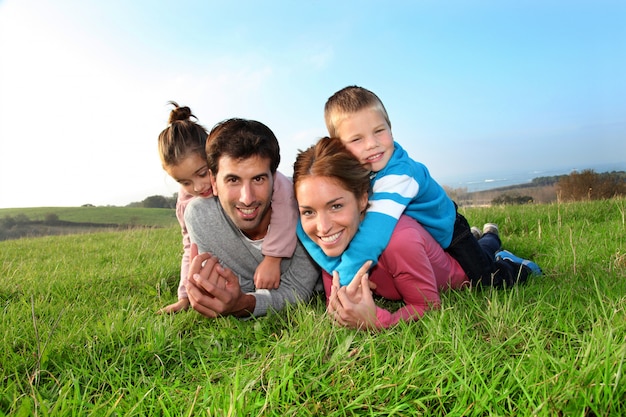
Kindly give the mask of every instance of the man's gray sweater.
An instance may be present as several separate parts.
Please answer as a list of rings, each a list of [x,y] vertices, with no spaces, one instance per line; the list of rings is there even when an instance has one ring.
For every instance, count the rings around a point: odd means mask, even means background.
[[[196,198],[189,203],[185,211],[185,220],[191,241],[197,244],[199,253],[209,252],[220,260],[221,265],[230,269],[238,276],[241,290],[256,297],[256,306],[252,315],[257,316],[265,315],[270,309],[278,311],[284,308],[286,304],[309,300],[314,293],[323,290],[320,271],[298,240],[294,254],[291,258],[284,258],[281,262],[280,288],[271,290],[255,290],[253,278],[257,267],[263,259],[263,253],[247,239],[224,212],[217,197],[211,198]]]

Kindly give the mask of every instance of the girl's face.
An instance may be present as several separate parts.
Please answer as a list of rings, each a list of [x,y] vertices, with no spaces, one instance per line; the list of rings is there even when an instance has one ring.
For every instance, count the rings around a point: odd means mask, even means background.
[[[393,154],[394,146],[391,130],[381,112],[374,108],[367,108],[346,116],[339,124],[337,128],[337,133],[341,141],[352,154],[368,169],[372,171],[377,172],[385,167]]]
[[[367,193],[357,198],[352,192],[345,189],[338,180],[329,177],[315,176],[309,176],[299,182],[296,188],[296,196],[298,203],[301,223],[304,231],[323,251],[327,256],[334,257],[340,256],[346,249],[357,231],[368,202]]]
[[[192,153],[182,159],[179,164],[165,167],[165,171],[175,180],[182,185],[185,191],[192,195],[206,198],[213,196],[208,167],[206,159],[196,153]]]

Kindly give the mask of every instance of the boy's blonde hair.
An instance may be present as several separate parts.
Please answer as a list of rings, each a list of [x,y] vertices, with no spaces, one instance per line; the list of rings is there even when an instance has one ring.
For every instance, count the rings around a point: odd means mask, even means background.
[[[372,92],[362,87],[356,86],[348,86],[336,92],[327,100],[324,110],[324,116],[329,136],[334,137],[338,137],[338,126],[346,117],[352,114],[365,109],[373,109],[379,111],[391,129],[391,124],[386,110],[381,100]]]

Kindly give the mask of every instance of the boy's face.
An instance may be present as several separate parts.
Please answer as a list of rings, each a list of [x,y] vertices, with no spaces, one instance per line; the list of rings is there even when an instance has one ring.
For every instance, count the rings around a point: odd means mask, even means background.
[[[369,108],[350,114],[341,121],[337,128],[338,135],[341,141],[347,148],[364,166],[372,171],[377,172],[384,168],[387,164],[391,157],[394,149],[393,139],[390,126],[388,125],[383,116],[377,109]]]

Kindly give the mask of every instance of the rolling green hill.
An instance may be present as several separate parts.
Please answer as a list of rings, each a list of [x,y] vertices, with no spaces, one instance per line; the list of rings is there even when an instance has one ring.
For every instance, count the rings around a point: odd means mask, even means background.
[[[43,221],[50,215],[56,215],[60,221],[66,222],[83,223],[127,225],[141,226],[162,227],[168,226],[176,224],[175,210],[171,209],[147,208],[112,207],[45,207],[0,209],[0,219],[7,217],[25,216],[32,221]]]
[[[150,208],[115,207],[39,207],[32,208],[0,209],[0,241],[25,237],[38,237],[50,235],[61,235],[83,233],[90,233],[117,229],[167,227],[177,224],[174,209]]]

